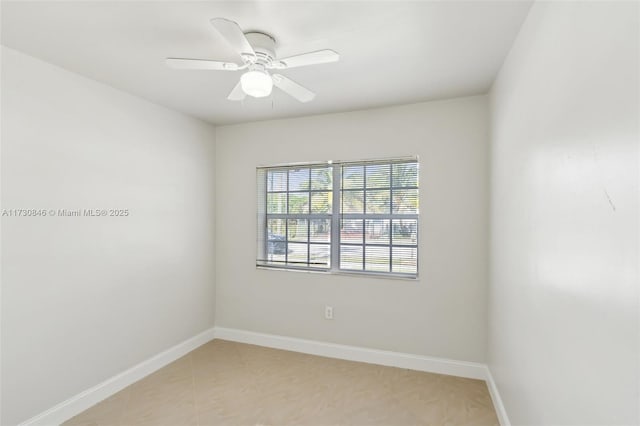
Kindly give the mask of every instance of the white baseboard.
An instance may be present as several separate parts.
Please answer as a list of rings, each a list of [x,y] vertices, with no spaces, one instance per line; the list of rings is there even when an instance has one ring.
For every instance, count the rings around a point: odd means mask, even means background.
[[[22,426],[58,425],[141,379],[206,343],[214,339],[214,329],[211,328],[162,352],[155,356],[71,398],[20,424]]]
[[[59,425],[85,410],[206,343],[214,339],[220,339],[328,357],[449,375],[475,379],[486,380],[501,426],[511,426],[491,373],[485,364],[388,351],[309,340],[221,327],[214,327],[203,332],[71,398],[20,424],[20,426],[32,426]]]
[[[501,426],[511,426],[511,424],[499,393],[498,389],[491,373],[490,369],[487,366],[486,371],[486,379],[485,379],[497,416]]]
[[[486,379],[486,365],[479,363],[461,361],[388,351],[301,339],[221,327],[214,327],[215,338],[304,353],[328,357],[422,371],[483,380]]]

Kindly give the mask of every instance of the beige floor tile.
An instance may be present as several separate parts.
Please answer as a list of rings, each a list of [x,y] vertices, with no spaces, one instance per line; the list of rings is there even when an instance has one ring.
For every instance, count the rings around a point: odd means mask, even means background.
[[[340,424],[357,425],[375,425],[388,426],[419,425],[423,424],[420,418],[415,415],[410,411],[400,405],[394,398],[389,396],[385,399],[353,411],[345,413],[343,420]]]
[[[273,424],[267,411],[264,407],[254,401],[248,404],[245,400],[239,399],[228,399],[198,412],[198,424],[201,426],[211,426],[226,425],[230,426],[253,425],[269,425]]]
[[[74,426],[146,426],[273,425],[319,426],[336,425],[497,425],[498,421],[485,383],[481,381],[309,355],[219,340],[204,345],[84,412],[64,424]]]
[[[69,426],[116,426],[120,424],[122,414],[125,406],[128,401],[130,394],[130,387],[117,393],[69,420],[65,424]]]

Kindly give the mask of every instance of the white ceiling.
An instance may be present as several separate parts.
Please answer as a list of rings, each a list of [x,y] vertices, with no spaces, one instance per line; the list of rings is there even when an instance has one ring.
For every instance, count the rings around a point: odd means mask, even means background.
[[[347,2],[317,1],[190,2],[182,1],[80,1],[62,2],[2,1],[2,44],[157,103],[216,124],[221,124],[351,110],[484,93],[489,89],[531,5],[531,1],[476,1],[394,2],[365,1]],[[313,102],[301,104],[276,89],[272,98],[247,100],[242,103],[227,101],[226,96],[239,79],[240,72],[193,71],[173,70],[164,66],[164,58],[170,56],[240,61],[208,23],[212,17],[223,17],[236,21],[245,30],[257,30],[272,34],[278,42],[277,55],[282,57],[315,50],[330,48],[341,53],[341,62],[287,70],[281,73],[317,93]]]

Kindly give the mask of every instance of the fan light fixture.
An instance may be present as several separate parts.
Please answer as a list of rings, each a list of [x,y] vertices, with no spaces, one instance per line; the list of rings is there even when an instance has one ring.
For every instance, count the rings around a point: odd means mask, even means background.
[[[277,72],[293,68],[339,61],[339,54],[332,50],[326,49],[303,53],[292,56],[281,58],[276,55],[276,40],[269,34],[257,31],[244,32],[236,22],[219,17],[209,20],[218,35],[238,56],[242,63],[203,59],[172,57],[166,59],[166,64],[171,67],[177,69],[222,71],[227,72],[242,71],[243,75],[226,98],[232,101],[242,101],[248,96],[259,98],[268,97],[272,92],[274,86],[300,102],[309,102],[314,99],[315,93]]]
[[[272,92],[273,84],[272,78],[265,72],[253,70],[247,72],[242,75],[240,81],[242,89],[247,95],[257,98],[269,96]]]

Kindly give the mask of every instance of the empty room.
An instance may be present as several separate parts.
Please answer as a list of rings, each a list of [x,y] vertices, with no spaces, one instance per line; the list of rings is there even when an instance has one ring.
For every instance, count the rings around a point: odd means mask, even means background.
[[[1,1],[0,161],[0,423],[4,426],[214,426],[447,425],[640,426],[640,1],[259,1]]]

